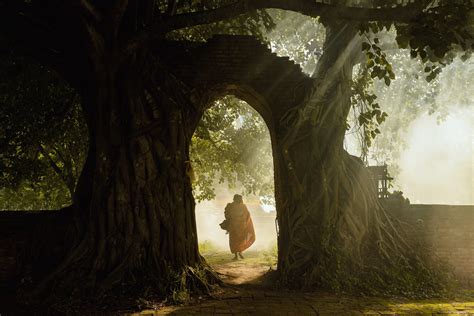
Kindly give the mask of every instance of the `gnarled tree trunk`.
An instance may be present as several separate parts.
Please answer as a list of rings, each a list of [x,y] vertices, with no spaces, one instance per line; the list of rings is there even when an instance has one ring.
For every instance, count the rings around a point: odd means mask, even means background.
[[[80,233],[58,264],[39,285],[38,293],[51,288],[66,290],[68,295],[73,289],[81,294],[94,293],[105,293],[111,290],[130,291],[151,288],[153,292],[165,295],[177,293],[183,298],[187,290],[208,290],[207,285],[217,280],[199,254],[191,183],[186,173],[186,167],[189,162],[189,147],[191,136],[202,113],[188,102],[185,96],[186,88],[163,68],[156,66],[160,63],[150,58],[148,67],[133,60],[114,64],[114,60],[105,58],[114,54],[103,54],[104,58],[91,77],[96,79],[84,88],[83,102],[90,134],[90,148],[86,165],[75,195],[75,222]]]
[[[318,62],[313,89],[302,105],[286,115],[280,124],[276,144],[278,176],[287,186],[277,185],[278,202],[279,244],[278,270],[283,283],[295,286],[319,286],[347,291],[360,290],[393,290],[402,294],[408,287],[412,290],[424,283],[426,288],[439,286],[432,274],[408,247],[397,229],[381,207],[373,193],[371,179],[361,160],[348,154],[343,147],[347,118],[351,105],[352,70],[361,53],[361,41],[358,35],[358,24],[336,21],[328,24],[324,54]],[[428,284],[422,280],[430,280]]]

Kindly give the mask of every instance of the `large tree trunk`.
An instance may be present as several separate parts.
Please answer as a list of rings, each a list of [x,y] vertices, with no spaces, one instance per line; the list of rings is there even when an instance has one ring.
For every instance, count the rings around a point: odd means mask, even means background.
[[[83,101],[90,131],[90,148],[88,158],[75,197],[75,222],[80,226],[71,247],[59,263],[40,283],[38,294],[53,286],[67,294],[73,290],[81,294],[92,293],[104,293],[110,290],[130,290],[151,288],[153,292],[165,295],[172,293],[186,294],[187,290],[207,290],[208,283],[216,280],[199,254],[191,183],[186,173],[186,166],[189,162],[189,144],[194,129],[202,113],[193,107],[185,98],[185,87],[163,69],[130,62],[125,66],[116,66],[104,60],[104,67],[96,70],[95,79],[84,91]]]
[[[343,147],[346,117],[350,106],[350,85],[355,52],[359,47],[355,37],[357,30],[353,25],[342,24],[328,27],[326,43],[324,54],[318,63],[313,90],[308,95],[304,103],[287,116],[286,121],[280,122],[286,129],[281,129],[277,139],[277,146],[280,150],[280,174],[291,183],[279,194],[286,197],[278,215],[280,228],[279,245],[279,271],[289,283],[305,281],[311,283],[321,275],[320,262],[326,247],[339,246],[334,238],[338,234],[336,225],[347,215],[341,212],[346,211],[341,203],[348,193],[341,189],[350,190],[351,186],[340,182],[345,181],[345,175],[340,174],[340,170],[347,159]]]
[[[419,287],[423,280],[434,280],[428,269],[416,270],[423,264],[417,259],[408,259],[412,254],[390,219],[382,209],[371,189],[372,185],[370,177],[361,160],[348,154],[343,147],[347,118],[351,105],[352,70],[361,53],[360,38],[357,34],[358,27],[352,23],[336,22],[328,25],[324,53],[319,62],[314,76],[315,82],[313,89],[303,104],[283,118],[276,139],[277,175],[286,186],[276,186],[278,199],[279,247],[278,268],[282,283],[295,286],[319,286],[347,291],[358,290],[382,290],[393,289],[400,292],[409,288]],[[426,286],[439,286],[435,281]],[[403,280],[402,274],[411,275]]]

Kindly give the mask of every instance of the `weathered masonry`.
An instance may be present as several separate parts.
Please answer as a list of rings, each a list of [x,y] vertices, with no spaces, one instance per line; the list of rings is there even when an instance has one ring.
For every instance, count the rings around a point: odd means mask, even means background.
[[[441,260],[447,263],[455,274],[461,285],[474,288],[474,205],[411,205],[407,208],[393,211],[394,215],[412,226],[406,230],[411,241],[418,239],[422,246],[427,248],[432,260],[437,261]]]

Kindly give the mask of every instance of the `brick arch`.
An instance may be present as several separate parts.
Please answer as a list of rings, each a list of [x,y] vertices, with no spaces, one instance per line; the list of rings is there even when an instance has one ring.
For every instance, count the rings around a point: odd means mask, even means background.
[[[165,53],[161,56],[174,74],[194,91],[192,98],[198,108],[205,109],[211,105],[211,101],[229,94],[234,95],[245,101],[259,113],[266,123],[270,133],[272,148],[274,171],[275,194],[277,217],[284,216],[286,211],[284,202],[291,192],[289,187],[288,168],[284,161],[284,149],[281,141],[288,130],[279,123],[288,111],[304,102],[308,88],[314,84],[313,79],[303,73],[300,67],[285,57],[279,57],[266,46],[253,37],[249,36],[236,36],[220,35],[215,36],[206,43],[180,42],[167,42]],[[279,247],[283,246],[280,236],[278,242]]]
[[[196,92],[195,101],[200,106],[205,106],[215,94],[222,93],[227,89],[230,94],[239,94],[238,97],[246,101],[260,113],[269,126],[277,127],[281,118],[288,110],[302,102],[305,96],[306,87],[312,86],[313,80],[302,72],[300,67],[286,57],[279,57],[257,39],[251,36],[218,35],[203,43],[179,41],[165,43],[162,56],[171,71]]]
[[[251,87],[240,83],[226,83],[224,84],[216,85],[202,93],[194,100],[206,110],[212,106],[212,102],[228,95],[232,95],[246,102],[251,107],[258,112],[270,130],[274,129],[274,120],[272,114],[271,108],[266,99]]]

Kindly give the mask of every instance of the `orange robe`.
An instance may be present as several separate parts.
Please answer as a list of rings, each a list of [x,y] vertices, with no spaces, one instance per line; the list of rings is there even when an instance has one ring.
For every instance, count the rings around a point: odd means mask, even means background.
[[[230,249],[232,253],[241,252],[245,250],[251,246],[254,242],[256,237],[252,220],[249,212],[245,204],[232,202],[228,204],[225,209],[225,218],[229,223],[228,227],[229,235],[229,241]]]

